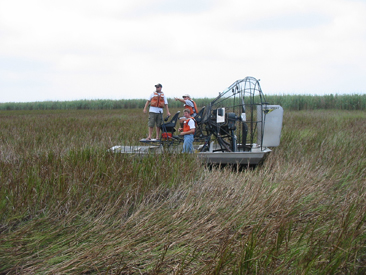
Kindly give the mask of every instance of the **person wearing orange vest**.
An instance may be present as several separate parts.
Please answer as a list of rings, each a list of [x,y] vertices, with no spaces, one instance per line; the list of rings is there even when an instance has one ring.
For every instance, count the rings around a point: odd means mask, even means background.
[[[179,101],[183,103],[185,108],[190,110],[190,116],[194,117],[197,115],[198,111],[198,109],[196,103],[191,99],[189,94],[184,94],[182,97],[183,99],[175,97],[175,101]],[[185,119],[185,117],[184,116],[179,119],[180,126],[181,125],[182,125]]]
[[[190,110],[190,116],[195,117],[197,115],[198,111],[198,109],[196,103],[191,99],[189,94],[185,94],[181,97],[184,99],[176,98],[175,97],[175,101],[179,101],[183,103],[185,108]]]
[[[183,123],[183,128],[179,128],[178,131],[181,131],[180,135],[183,135],[184,137],[183,149],[183,153],[193,153],[194,150],[193,145],[194,136],[195,130],[195,123],[194,118],[190,116],[190,112],[189,108],[184,110],[184,115],[185,119]]]
[[[156,91],[151,94],[144,107],[143,112],[146,113],[147,111],[147,107],[150,103],[149,111],[148,128],[148,136],[145,140],[151,140],[151,138],[153,131],[154,126],[156,126],[156,140],[159,140],[160,134],[160,127],[162,123],[163,109],[165,106],[167,113],[167,115],[170,116],[170,112],[169,111],[167,98],[161,90],[163,86],[159,83],[155,85]]]

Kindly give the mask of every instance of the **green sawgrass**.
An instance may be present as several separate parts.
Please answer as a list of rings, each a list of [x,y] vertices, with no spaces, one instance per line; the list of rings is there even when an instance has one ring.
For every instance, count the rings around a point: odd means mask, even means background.
[[[285,95],[267,95],[265,99],[270,104],[281,105],[284,109],[291,110],[307,110],[328,109],[351,110],[366,110],[366,94],[345,94],[341,95],[337,94],[321,95]],[[99,99],[94,100],[57,101],[54,101],[14,103],[9,102],[5,103],[0,103],[0,110],[104,110],[127,109],[143,109],[147,100],[143,99],[123,99],[119,100]],[[214,98],[193,98],[197,104],[198,107],[208,106]],[[168,98],[169,106],[171,108],[179,108],[183,109],[183,103],[176,101],[172,98]],[[256,103],[260,99],[256,97]],[[250,103],[248,98],[246,102]]]
[[[261,167],[240,171],[215,168],[207,169],[192,155],[179,154],[153,155],[146,158],[139,158],[128,155],[110,153],[106,150],[114,145],[126,144],[137,145],[139,139],[147,135],[147,115],[140,110],[4,111],[0,112],[0,250],[0,272],[6,274],[28,273],[37,274],[97,274],[101,273],[122,274],[144,273],[155,274],[254,274],[363,274],[366,270],[366,231],[365,150],[366,114],[362,111],[285,111],[281,145],[273,150]]]

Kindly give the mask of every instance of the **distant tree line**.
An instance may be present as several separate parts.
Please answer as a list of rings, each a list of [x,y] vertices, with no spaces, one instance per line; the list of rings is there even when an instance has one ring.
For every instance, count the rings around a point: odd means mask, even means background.
[[[266,100],[269,104],[280,105],[285,109],[290,110],[304,110],[327,109],[354,110],[366,110],[366,94],[336,95],[331,94],[329,95],[323,95],[319,96],[315,95],[267,95]],[[100,109],[124,109],[143,108],[146,102],[146,99],[122,99],[118,100],[99,99],[95,100],[56,101],[33,102],[17,103],[0,103],[0,110],[55,110]],[[214,99],[212,98],[193,98],[199,107],[206,106]],[[168,99],[170,108],[177,108],[182,107],[182,103],[172,98]]]

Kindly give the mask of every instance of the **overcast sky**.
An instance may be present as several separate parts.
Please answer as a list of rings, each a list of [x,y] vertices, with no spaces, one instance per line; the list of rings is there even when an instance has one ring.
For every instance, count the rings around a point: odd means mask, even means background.
[[[259,79],[264,94],[327,94],[366,93],[366,0],[350,0],[258,0],[254,1],[240,0],[88,0],[0,0],[0,102],[20,102],[54,100],[146,98],[154,89],[155,83],[162,83],[163,89],[168,97],[180,96],[184,93],[190,93],[192,97],[214,97],[235,81],[250,75]]]

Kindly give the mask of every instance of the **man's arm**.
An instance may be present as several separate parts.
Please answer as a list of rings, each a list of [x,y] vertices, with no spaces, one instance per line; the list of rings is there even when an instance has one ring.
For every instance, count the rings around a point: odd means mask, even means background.
[[[175,98],[175,101],[179,101],[185,104],[186,103],[184,99],[179,98]]]
[[[145,105],[143,111],[145,114],[147,111],[147,106],[149,105],[150,101],[148,100]]]
[[[184,135],[193,134],[195,133],[195,128],[191,129],[190,130],[185,132],[181,132],[180,135]],[[181,127],[180,129],[182,129]]]

